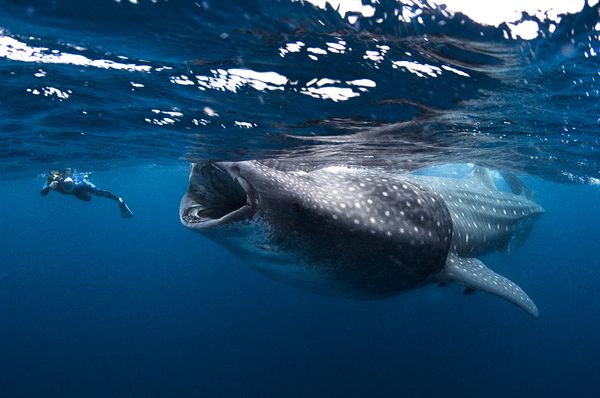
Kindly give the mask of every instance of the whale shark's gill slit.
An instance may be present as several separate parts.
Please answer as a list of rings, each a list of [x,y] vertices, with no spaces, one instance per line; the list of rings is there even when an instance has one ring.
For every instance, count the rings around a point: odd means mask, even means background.
[[[250,209],[247,192],[238,179],[234,177],[227,171],[210,162],[193,165],[188,191],[185,198],[186,204],[181,211],[181,219],[190,224],[204,224],[208,227],[218,221],[226,222],[235,221],[248,216]]]

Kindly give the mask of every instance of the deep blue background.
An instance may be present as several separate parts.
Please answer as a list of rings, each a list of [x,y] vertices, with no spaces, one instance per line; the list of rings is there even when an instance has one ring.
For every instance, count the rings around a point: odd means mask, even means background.
[[[401,4],[395,0],[372,2],[376,15],[351,22],[336,11],[285,0],[176,1],[50,0],[0,0],[0,397],[139,397],[195,396],[302,397],[547,396],[600,397],[600,276],[600,233],[599,42],[598,4],[562,18],[554,30],[548,20],[539,21],[539,37],[530,41],[504,38],[509,26],[482,26],[459,14],[451,16],[423,7],[422,20],[398,21]],[[188,162],[205,159],[231,160],[296,157],[308,163],[362,164],[404,170],[430,164],[470,162],[529,175],[535,198],[546,210],[523,247],[481,259],[490,267],[515,281],[534,299],[541,312],[537,321],[503,300],[481,293],[463,297],[460,286],[428,287],[392,299],[370,302],[335,299],[307,293],[266,279],[200,235],[185,229],[178,221],[178,203],[187,186]],[[53,192],[41,198],[39,173],[64,166],[94,171],[92,181],[125,197],[136,215],[122,221],[115,203],[95,197],[89,204]],[[278,73],[289,80],[280,90],[261,90],[247,81],[223,89],[217,69]],[[352,88],[358,96],[345,101],[309,97],[305,91],[315,79],[339,80],[324,86]],[[150,73],[72,65],[65,54],[81,56],[92,62],[106,61],[149,66]],[[440,68],[439,76],[418,75],[394,63],[402,61]],[[307,49],[345,41],[347,52],[320,54],[315,61]],[[7,44],[15,41],[39,56],[25,61]],[[361,91],[347,81],[369,78],[376,85]],[[305,44],[299,52],[282,55],[281,49],[300,40]],[[38,94],[51,87],[70,94],[68,98]],[[378,51],[379,62],[365,56],[367,51]],[[53,63],[53,50],[62,54],[61,63]],[[194,85],[177,84],[183,75]],[[442,69],[445,65],[461,71],[461,75]]]
[[[69,396],[412,396],[449,395],[476,396],[594,396],[600,391],[599,290],[597,238],[600,234],[600,196],[599,187],[562,185],[530,180],[538,202],[547,210],[522,248],[484,258],[485,263],[520,284],[538,304],[541,316],[537,321],[503,300],[481,293],[463,297],[459,286],[424,288],[389,300],[366,302],[330,298],[308,293],[265,279],[198,234],[187,230],[177,222],[178,200],[188,185],[186,164],[167,166],[142,166],[95,173],[93,181],[124,196],[137,215],[131,220],[121,220],[115,203],[97,197],[89,204],[53,192],[45,199],[37,193],[42,181],[32,178],[0,182],[0,391],[5,397]]]

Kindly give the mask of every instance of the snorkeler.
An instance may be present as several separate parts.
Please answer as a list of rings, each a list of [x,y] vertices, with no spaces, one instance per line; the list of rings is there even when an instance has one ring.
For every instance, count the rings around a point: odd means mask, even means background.
[[[128,207],[122,198],[108,191],[100,189],[88,180],[89,176],[87,173],[81,173],[67,169],[63,171],[54,170],[45,175],[46,180],[41,191],[41,196],[46,196],[51,189],[61,193],[66,194],[73,195],[77,198],[84,201],[90,201],[94,195],[112,199],[118,202],[122,218],[128,218],[133,217],[133,213]]]

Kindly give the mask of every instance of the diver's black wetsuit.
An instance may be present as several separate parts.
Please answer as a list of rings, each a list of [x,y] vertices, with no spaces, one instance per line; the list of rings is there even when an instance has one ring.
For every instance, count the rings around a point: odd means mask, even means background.
[[[41,191],[41,196],[46,196],[51,189],[61,193],[72,195],[81,200],[86,201],[90,201],[94,195],[118,201],[122,218],[128,218],[134,215],[125,203],[123,199],[108,191],[98,188],[86,178],[88,176],[81,173],[59,172],[51,172],[48,176]]]

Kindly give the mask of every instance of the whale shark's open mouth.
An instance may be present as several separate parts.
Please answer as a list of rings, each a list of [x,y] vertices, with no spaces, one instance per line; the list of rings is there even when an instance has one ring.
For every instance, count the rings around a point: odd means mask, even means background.
[[[189,181],[189,187],[180,204],[180,219],[185,226],[192,229],[202,229],[214,227],[251,218],[255,211],[256,201],[256,193],[250,184],[233,169],[212,162],[192,163]]]

